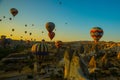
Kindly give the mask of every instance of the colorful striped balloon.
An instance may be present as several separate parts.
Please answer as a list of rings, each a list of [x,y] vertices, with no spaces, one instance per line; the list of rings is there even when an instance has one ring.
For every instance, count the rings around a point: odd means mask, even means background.
[[[98,42],[103,35],[104,32],[102,28],[98,27],[94,27],[90,30],[90,34],[93,39],[94,39],[95,43]]]
[[[37,43],[32,46],[31,51],[33,53],[37,55],[48,55],[48,47],[47,43],[43,42],[39,43]]]

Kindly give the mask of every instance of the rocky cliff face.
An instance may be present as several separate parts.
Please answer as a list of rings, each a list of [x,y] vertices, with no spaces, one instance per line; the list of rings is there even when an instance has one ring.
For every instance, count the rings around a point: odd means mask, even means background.
[[[67,73],[67,77],[71,78],[69,77],[71,76],[75,78],[71,80],[79,80],[79,79],[75,77],[82,76],[83,78],[83,80],[88,80],[86,79],[93,80],[120,80],[120,56],[119,58],[120,54],[120,46],[115,43],[106,43],[104,44],[98,44],[97,46],[92,44],[90,44],[86,46],[87,45],[82,45],[82,49],[81,47],[80,45],[80,48],[76,48],[78,52],[77,53],[73,52],[75,53],[66,52],[64,55],[65,65],[65,75],[64,73],[65,77]],[[90,70],[89,71],[89,78],[86,78],[88,77],[84,75],[84,69]],[[86,66],[82,64],[81,66],[81,61],[84,61],[87,66]],[[70,59],[68,58],[69,54],[72,54],[72,58]],[[75,54],[80,54],[78,55],[73,55]],[[83,56],[81,57],[81,59],[79,55]],[[80,49],[81,49],[83,50],[81,52]],[[79,76],[74,76],[77,75]],[[82,78],[80,79],[82,80]]]
[[[90,63],[94,66],[94,72],[92,73],[90,73],[90,77],[96,77],[97,79],[98,80],[120,80],[120,60],[119,56],[120,52],[119,54],[120,48],[120,47],[114,44],[113,46],[113,44],[108,46],[111,46],[107,48],[104,48],[100,50],[95,53],[97,55],[94,55],[95,57],[94,61],[92,58],[89,60],[89,63]],[[90,65],[89,70],[92,71],[93,69]],[[96,68],[95,68],[94,64],[95,66],[95,61],[96,63]],[[89,65],[91,64],[87,64]]]
[[[70,49],[66,50],[66,51],[64,55],[64,57],[65,67],[64,78],[70,80],[68,79],[73,80],[89,80],[88,77],[89,79],[89,74],[88,69],[86,64],[82,58],[78,53],[77,51],[71,52],[70,53]]]

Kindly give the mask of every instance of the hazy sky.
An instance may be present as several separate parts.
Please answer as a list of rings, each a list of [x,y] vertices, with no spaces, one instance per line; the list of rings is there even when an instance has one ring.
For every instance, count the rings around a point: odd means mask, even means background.
[[[56,26],[54,31],[55,33],[55,38],[54,36],[53,41],[55,40],[70,41],[89,40],[93,40],[90,35],[90,29],[93,27],[97,26],[101,27],[104,31],[104,34],[101,40],[108,41],[120,41],[120,0],[0,0],[0,19],[2,19],[2,21],[0,21],[0,35],[7,35],[7,37],[11,37],[11,38],[16,39],[21,39],[20,36],[23,36],[23,39],[31,39],[31,38],[35,39],[40,40],[44,38],[46,40],[50,40],[48,36],[48,33],[45,27],[46,22],[54,22]],[[12,19],[13,17],[10,12],[11,7],[12,8],[14,8],[18,9],[19,13],[15,16],[13,20],[9,20],[10,16]],[[16,29],[14,30],[16,31],[12,32],[12,28]],[[23,32],[25,31],[29,32],[26,34]],[[32,34],[30,37],[29,33],[32,32]],[[7,18],[3,18],[4,15]],[[27,24],[27,27],[25,27],[25,24]],[[12,37],[9,35],[11,34],[13,35]],[[42,31],[44,31],[43,35],[42,32]],[[34,24],[34,26],[31,25]]]

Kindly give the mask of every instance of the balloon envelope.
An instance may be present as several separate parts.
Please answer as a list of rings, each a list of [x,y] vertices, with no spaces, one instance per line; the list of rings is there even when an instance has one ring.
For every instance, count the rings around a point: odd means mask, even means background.
[[[27,27],[27,24],[25,24],[25,27]]]
[[[37,55],[48,55],[48,47],[47,43],[42,41],[41,43],[37,43],[32,46],[31,51],[33,53]]]
[[[11,30],[14,31],[14,29]]]
[[[46,24],[46,28],[48,32],[52,32],[54,29],[55,28],[55,24],[52,22],[47,22]]]
[[[60,48],[62,45],[62,41],[59,40],[55,42],[55,46],[58,48]]]
[[[92,38],[93,38],[95,42],[98,42],[103,35],[103,33],[104,33],[102,28],[98,27],[94,27],[90,30],[90,34]]]
[[[11,7],[10,12],[14,17],[18,14],[18,10],[16,8],[12,8]]]
[[[48,35],[51,40],[54,38],[55,34],[54,32],[49,32]]]
[[[44,33],[44,31],[41,32]]]
[[[12,34],[9,35],[12,36]]]
[[[25,31],[25,35],[27,32],[28,31]]]
[[[29,33],[29,35],[32,35],[32,33]]]
[[[12,18],[9,18],[9,20],[12,20]]]
[[[2,17],[5,18],[5,16]]]
[[[34,26],[34,24],[31,25]]]

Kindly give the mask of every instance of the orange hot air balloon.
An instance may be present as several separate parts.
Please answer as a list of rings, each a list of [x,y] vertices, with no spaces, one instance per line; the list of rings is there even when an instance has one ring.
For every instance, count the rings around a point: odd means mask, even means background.
[[[54,38],[55,34],[54,32],[49,32],[48,35],[51,40]]]
[[[60,48],[62,45],[62,41],[59,40],[55,42],[55,46],[58,48]]]
[[[11,7],[10,12],[13,16],[14,17],[18,14],[18,10],[16,8],[12,8]]]
[[[94,39],[95,43],[97,43],[103,35],[103,33],[104,33],[102,28],[98,27],[94,27],[90,30],[90,34],[93,39]]]
[[[48,32],[52,32],[54,29],[55,28],[55,24],[52,22],[47,22],[46,24],[46,28]]]

